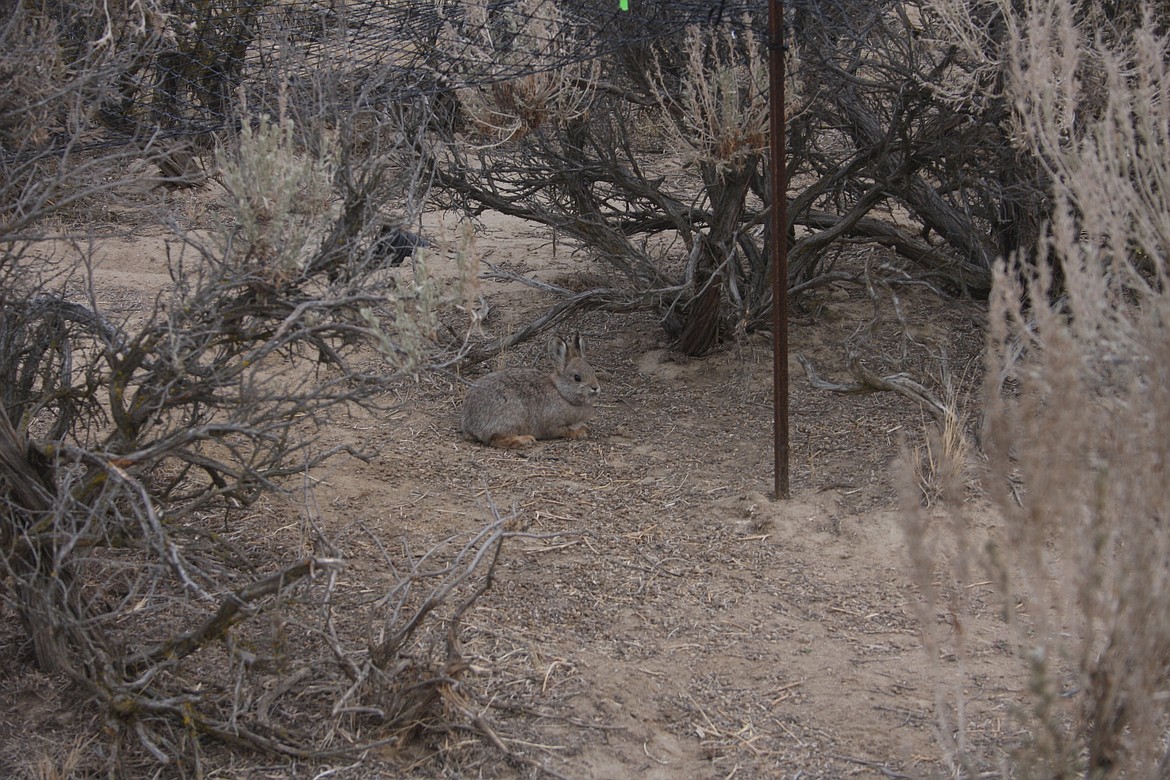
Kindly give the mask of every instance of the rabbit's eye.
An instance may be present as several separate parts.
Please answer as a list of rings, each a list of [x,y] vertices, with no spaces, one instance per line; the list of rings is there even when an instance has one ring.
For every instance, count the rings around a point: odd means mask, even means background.
[[[574,376],[574,381],[579,383],[580,381],[581,383],[581,376],[579,373],[575,373]]]

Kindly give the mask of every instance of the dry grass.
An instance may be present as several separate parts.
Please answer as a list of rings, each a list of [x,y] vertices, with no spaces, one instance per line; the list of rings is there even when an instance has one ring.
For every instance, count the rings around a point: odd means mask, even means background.
[[[951,504],[947,518],[933,518],[907,501],[907,534],[918,586],[925,596],[920,614],[929,655],[957,657],[956,688],[941,690],[937,700],[938,732],[957,774],[985,771],[1039,777],[1162,777],[1170,768],[1167,665],[1170,661],[1170,540],[1165,531],[1170,488],[1164,469],[1170,458],[1170,294],[1159,247],[1167,246],[1165,187],[1170,161],[1161,147],[1170,104],[1151,84],[1166,83],[1168,45],[1147,24],[1106,43],[1076,22],[1068,1],[1052,0],[1028,16],[1009,16],[1010,59],[1004,64],[1020,108],[1021,139],[1053,175],[1054,218],[1035,256],[998,267],[989,320],[984,443],[990,466],[989,489],[1006,521],[1005,534],[984,544],[973,537],[959,506]],[[972,654],[962,627],[973,611],[970,592],[979,582],[993,587],[1002,604],[1014,651],[1028,682],[1024,700],[1011,719],[1021,735],[1016,750],[994,756],[968,744],[963,691],[965,662]],[[916,496],[924,476],[960,467],[942,442],[919,459],[930,465],[904,478],[904,496]],[[1109,87],[1078,92],[1071,86],[1081,81]]]
[[[931,507],[942,501],[961,501],[972,481],[970,465],[974,447],[967,433],[969,416],[961,406],[957,395],[952,388],[948,388],[943,404],[941,419],[933,419],[927,424],[922,442],[914,447],[910,455],[913,471],[913,479],[925,507]]]
[[[88,754],[94,741],[93,737],[76,739],[67,749],[63,755],[52,755],[45,753],[33,760],[29,769],[29,776],[34,780],[70,780],[81,775],[88,762]]]

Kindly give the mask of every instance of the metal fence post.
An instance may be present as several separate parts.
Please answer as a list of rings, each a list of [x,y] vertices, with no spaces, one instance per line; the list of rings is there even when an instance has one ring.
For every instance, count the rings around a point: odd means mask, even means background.
[[[769,4],[769,48],[771,189],[770,232],[772,243],[773,307],[772,329],[773,335],[774,451],[774,490],[776,499],[790,498],[789,469],[789,408],[787,262],[787,192],[785,118],[785,48],[783,34],[784,0],[772,0]]]

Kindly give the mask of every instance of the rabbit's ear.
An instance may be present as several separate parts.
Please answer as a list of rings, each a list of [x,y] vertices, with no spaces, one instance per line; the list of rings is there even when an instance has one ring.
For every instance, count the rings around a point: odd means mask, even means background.
[[[569,347],[562,337],[556,337],[549,340],[549,353],[558,370],[562,369],[566,366],[569,359]]]
[[[569,357],[578,357],[584,360],[584,352],[583,339],[579,332],[575,332],[572,337],[569,347]]]

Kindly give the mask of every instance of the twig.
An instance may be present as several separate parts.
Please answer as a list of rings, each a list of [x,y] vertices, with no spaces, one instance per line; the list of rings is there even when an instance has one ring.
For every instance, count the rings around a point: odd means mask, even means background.
[[[911,776],[897,772],[875,762],[859,758],[837,754],[830,754],[830,757],[843,761],[863,766],[878,771],[886,777],[896,780],[910,780]]]

